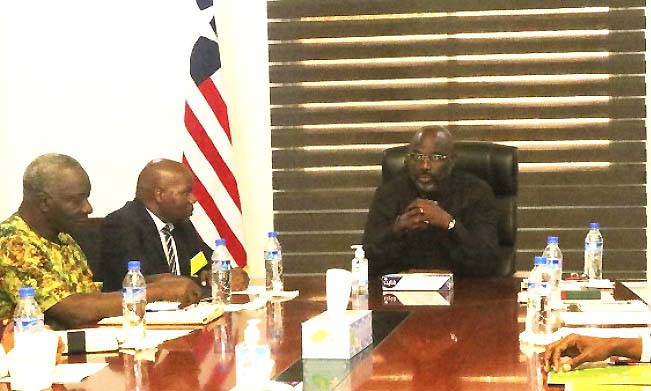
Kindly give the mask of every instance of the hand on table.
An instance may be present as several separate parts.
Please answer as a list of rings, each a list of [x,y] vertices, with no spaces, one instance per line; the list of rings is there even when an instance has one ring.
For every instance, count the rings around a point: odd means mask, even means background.
[[[14,327],[13,323],[10,319],[3,331],[1,339],[2,347],[6,353],[13,349],[14,343]]]
[[[147,300],[158,301],[176,301],[180,302],[182,308],[192,304],[198,303],[201,298],[201,288],[191,279],[184,276],[175,276],[171,275],[168,277],[157,280],[154,283],[148,284],[148,296],[151,292],[153,298]]]
[[[447,229],[448,225],[453,217],[440,207],[437,201],[418,198],[407,206],[406,210],[397,218],[394,224],[394,231],[398,232],[404,230],[421,230],[431,226]]]
[[[231,291],[239,291],[244,290],[248,287],[249,281],[249,277],[246,271],[239,267],[233,269],[231,273]]]
[[[551,368],[558,372],[569,371],[584,363],[589,362],[602,361],[617,353],[620,347],[626,343],[635,343],[631,339],[609,338],[604,338],[592,337],[572,334],[547,346],[543,356],[543,363],[545,371],[549,372]]]
[[[247,273],[242,268],[236,267],[231,270],[231,291],[239,291],[244,290],[248,287],[249,281],[249,277]],[[211,275],[211,271],[207,270],[202,270],[199,274],[199,278],[202,286],[210,286],[212,277]]]

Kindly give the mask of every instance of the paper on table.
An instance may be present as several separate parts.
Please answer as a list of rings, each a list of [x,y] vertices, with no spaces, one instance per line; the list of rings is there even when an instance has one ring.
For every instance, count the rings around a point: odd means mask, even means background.
[[[614,282],[607,279],[602,280],[592,280],[586,281],[578,280],[564,280],[560,282],[560,287],[562,291],[578,290],[586,288],[610,289],[614,288]]]
[[[236,312],[242,310],[255,310],[263,307],[267,304],[267,299],[263,297],[258,297],[244,304],[228,304],[224,306],[224,312]]]
[[[570,383],[571,384],[566,384],[565,389],[567,391],[651,391],[651,387],[643,385],[600,385],[592,384]]]
[[[557,331],[562,337],[573,333],[583,335],[595,337],[610,338],[614,337],[621,338],[636,338],[645,335],[651,334],[651,328],[647,327],[623,328],[610,328],[598,327],[576,328],[571,328],[563,327]]]
[[[180,305],[180,302],[160,301],[151,302],[146,304],[146,311],[152,312],[163,311],[173,311],[179,309]]]
[[[299,295],[299,290],[287,291],[267,291],[265,286],[253,285],[242,291],[235,291],[231,294],[241,294],[254,295],[261,296],[267,298],[283,298],[289,300],[293,299]]]
[[[601,367],[582,369],[576,369],[571,371],[559,373],[551,371],[548,375],[548,384],[564,384],[568,383],[577,384],[612,384],[635,385],[651,385],[651,365],[617,366],[602,364]]]
[[[53,377],[53,383],[59,384],[68,383],[76,383],[80,382],[85,378],[98,372],[109,364],[105,363],[77,363],[75,364],[60,364],[56,365]],[[0,382],[11,382],[11,377],[7,377],[0,379]]]
[[[624,301],[620,300],[619,301],[607,302],[598,302],[584,301],[579,304],[581,311],[586,312],[648,312],[649,310],[648,306],[642,300],[628,300]]]
[[[157,330],[146,330],[146,337],[144,341],[139,342],[137,347],[140,349],[152,348],[156,347],[165,342],[171,340],[184,336],[190,333],[193,330],[174,330],[161,329]],[[120,348],[127,349],[136,348],[136,345],[123,344]]]
[[[595,279],[590,279],[592,280],[587,281],[586,286],[587,287],[602,289],[610,289],[614,288],[615,283],[607,279],[603,279],[599,280]]]
[[[561,313],[561,316],[565,325],[625,325],[629,324],[634,325],[638,324],[643,325],[651,324],[651,312],[618,312],[616,317],[610,312],[600,311],[598,312],[567,312]]]
[[[121,335],[121,329],[111,328],[89,328],[85,329],[80,329],[59,331],[55,332],[61,337],[64,345],[64,349],[63,353],[68,353],[68,337],[69,333],[80,332],[84,332],[84,342],[85,352],[91,353],[94,352],[104,352],[113,351],[118,349],[118,340]]]
[[[145,317],[147,325],[200,325],[205,324],[217,318],[223,314],[224,310],[222,306],[216,304],[204,303],[198,304],[174,311],[146,312]],[[122,316],[101,319],[98,323],[101,325],[120,325],[124,322]]]

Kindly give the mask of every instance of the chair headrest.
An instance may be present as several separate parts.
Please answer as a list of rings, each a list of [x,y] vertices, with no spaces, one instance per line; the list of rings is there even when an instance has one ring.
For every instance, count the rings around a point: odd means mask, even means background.
[[[517,194],[517,172],[518,168],[517,153],[517,148],[509,146],[487,142],[460,141],[455,143],[455,151],[456,157],[454,169],[471,173],[487,182],[492,188],[496,196]],[[382,174],[383,182],[387,181],[404,169],[404,161],[409,145],[403,145],[385,150],[382,162]]]

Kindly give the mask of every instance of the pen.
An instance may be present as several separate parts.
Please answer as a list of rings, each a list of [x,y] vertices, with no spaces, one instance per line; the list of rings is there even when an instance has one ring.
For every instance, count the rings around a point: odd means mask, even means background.
[[[611,360],[608,364],[614,366],[630,366],[643,365],[647,365],[650,363],[634,361],[630,360],[626,360],[614,359],[615,360]]]
[[[610,362],[609,365],[616,366],[632,366],[643,365],[647,365],[650,363],[635,362],[617,361],[613,362]]]

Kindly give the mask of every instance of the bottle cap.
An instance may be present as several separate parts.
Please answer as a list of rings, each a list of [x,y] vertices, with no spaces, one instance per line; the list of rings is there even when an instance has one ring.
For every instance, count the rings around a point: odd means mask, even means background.
[[[600,229],[600,224],[598,223],[590,223],[590,226],[589,224],[590,229]]]
[[[140,270],[140,261],[136,260],[131,260],[133,261],[128,261],[128,270],[131,271],[136,270]]]
[[[535,256],[534,259],[534,265],[546,265],[548,262],[546,257],[540,256]]]
[[[260,336],[260,332],[257,326],[260,320],[258,319],[250,319],[247,323],[247,327],[245,328],[244,335],[244,341],[251,343],[255,343],[259,340]]]
[[[351,249],[355,250],[355,258],[360,258],[360,259],[365,257],[365,253],[363,249],[363,245],[351,245]]]
[[[270,238],[279,236],[277,235],[279,234],[275,231],[271,231],[266,235]]]
[[[550,244],[555,243],[553,244],[558,244],[559,242],[559,238],[556,236],[548,236],[547,243]]]
[[[226,240],[222,238],[220,238],[215,240],[215,246],[225,245],[226,244]]]
[[[24,288],[19,288],[19,297],[22,298],[30,297],[34,297],[35,292],[33,287],[22,287]]]

